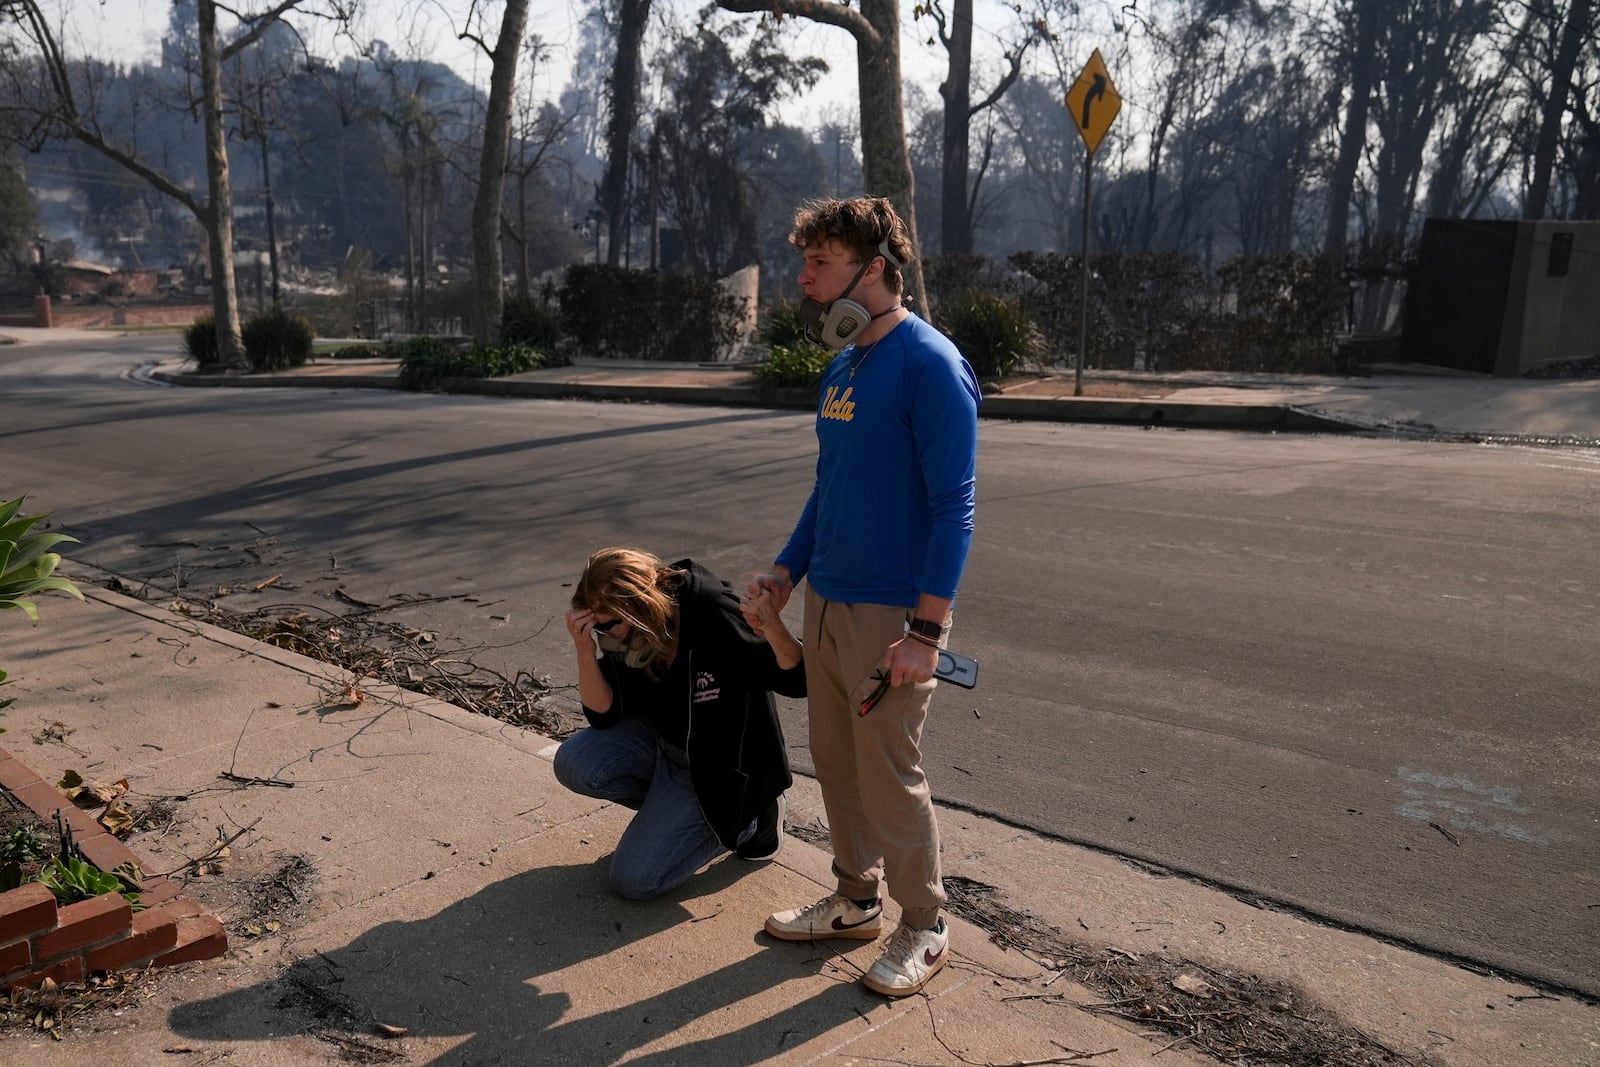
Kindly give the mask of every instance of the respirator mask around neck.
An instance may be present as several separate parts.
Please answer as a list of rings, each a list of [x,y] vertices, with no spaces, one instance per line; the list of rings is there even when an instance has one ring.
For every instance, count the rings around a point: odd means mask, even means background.
[[[802,300],[798,313],[808,339],[835,351],[841,350],[867,329],[874,317],[863,305],[847,298],[872,264],[873,255],[865,260],[843,292],[837,299],[825,304],[807,297]],[[898,269],[904,266],[890,251],[887,239],[881,242],[875,255],[879,255]]]

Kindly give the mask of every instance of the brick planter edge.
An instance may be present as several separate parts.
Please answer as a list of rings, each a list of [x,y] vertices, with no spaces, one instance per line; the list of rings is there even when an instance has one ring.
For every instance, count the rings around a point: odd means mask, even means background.
[[[60,907],[49,889],[36,882],[0,893],[0,989],[37,985],[47,977],[60,982],[80,980],[97,972],[189,962],[217,957],[227,950],[227,938],[219,920],[182,896],[178,884],[161,875],[147,875],[139,858],[112,834],[4,748],[0,746],[0,787],[34,812],[43,823],[51,824],[57,810],[72,826],[75,839],[85,859],[104,873],[130,862],[141,874],[143,911],[135,913],[120,895],[111,893]]]

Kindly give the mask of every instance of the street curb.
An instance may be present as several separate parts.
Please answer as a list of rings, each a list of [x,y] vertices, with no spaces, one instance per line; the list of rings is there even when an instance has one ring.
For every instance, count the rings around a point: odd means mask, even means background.
[[[195,387],[236,387],[255,388],[278,387],[321,388],[363,388],[399,390],[398,381],[392,377],[371,375],[331,375],[311,377],[300,377],[285,375],[252,375],[230,374],[204,375],[153,369],[148,372],[148,378],[171,385]]]
[[[814,398],[804,390],[761,391],[757,387],[742,385],[720,386],[645,384],[611,385],[595,383],[546,382],[509,379],[449,379],[441,384],[447,393],[556,399],[581,399],[629,402],[696,404],[719,406],[789,408],[810,410],[814,405]]]
[[[1344,433],[1361,431],[1364,427],[1287,404],[1222,404],[1098,398],[1036,398],[987,395],[979,406],[979,418],[1240,431],[1305,433]],[[576,399],[615,402],[659,403],[809,411],[815,409],[815,392],[801,388],[768,389],[753,385],[718,386],[537,381],[508,379],[445,379],[437,391],[452,394],[549,399]],[[171,385],[202,387],[362,388],[398,390],[398,381],[392,377],[364,375],[297,376],[293,375],[199,375],[152,370],[149,377]]]

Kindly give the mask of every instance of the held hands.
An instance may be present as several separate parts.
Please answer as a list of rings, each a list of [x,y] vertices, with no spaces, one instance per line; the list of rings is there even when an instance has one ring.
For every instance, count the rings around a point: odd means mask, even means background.
[[[757,633],[769,637],[780,633],[787,634],[786,627],[781,617],[776,594],[769,590],[763,590],[753,601],[753,613],[756,621],[751,625],[757,629]],[[744,607],[741,603],[742,612]]]
[[[771,647],[780,667],[789,669],[799,665],[803,656],[803,649],[800,642],[794,638],[781,617],[777,594],[769,590],[764,590],[750,602],[748,609],[741,601],[741,611],[757,634],[765,639]]]
[[[772,600],[774,614],[781,612],[788,602],[793,589],[793,584],[786,567],[775,566],[772,572],[758,573],[747,572],[740,577],[747,584],[740,597],[741,614],[757,635],[766,636],[758,606],[764,595]]]

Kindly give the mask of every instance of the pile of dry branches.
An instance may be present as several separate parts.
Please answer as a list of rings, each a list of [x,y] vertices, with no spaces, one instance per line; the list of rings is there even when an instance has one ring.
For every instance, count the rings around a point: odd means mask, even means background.
[[[1182,960],[1109,948],[1096,949],[1072,942],[1060,931],[998,901],[994,886],[950,875],[944,879],[948,911],[989,931],[995,943],[1018,950],[1056,973],[1045,985],[1063,976],[1094,991],[1101,999],[1075,1005],[1098,1013],[1115,1015],[1176,1038],[1165,1047],[1192,1046],[1226,1063],[1291,1067],[1414,1067],[1419,1063],[1309,1006],[1294,989],[1252,976],[1234,974]],[[1065,994],[1043,994],[1066,1001]]]
[[[173,606],[195,619],[342,668],[359,679],[368,678],[422,693],[456,706],[560,739],[574,729],[549,703],[549,685],[525,670],[510,677],[473,661],[474,647],[444,647],[433,632],[378,618],[382,612],[447,598],[413,598],[342,614],[315,606],[279,604],[237,613],[212,603],[181,602]]]

